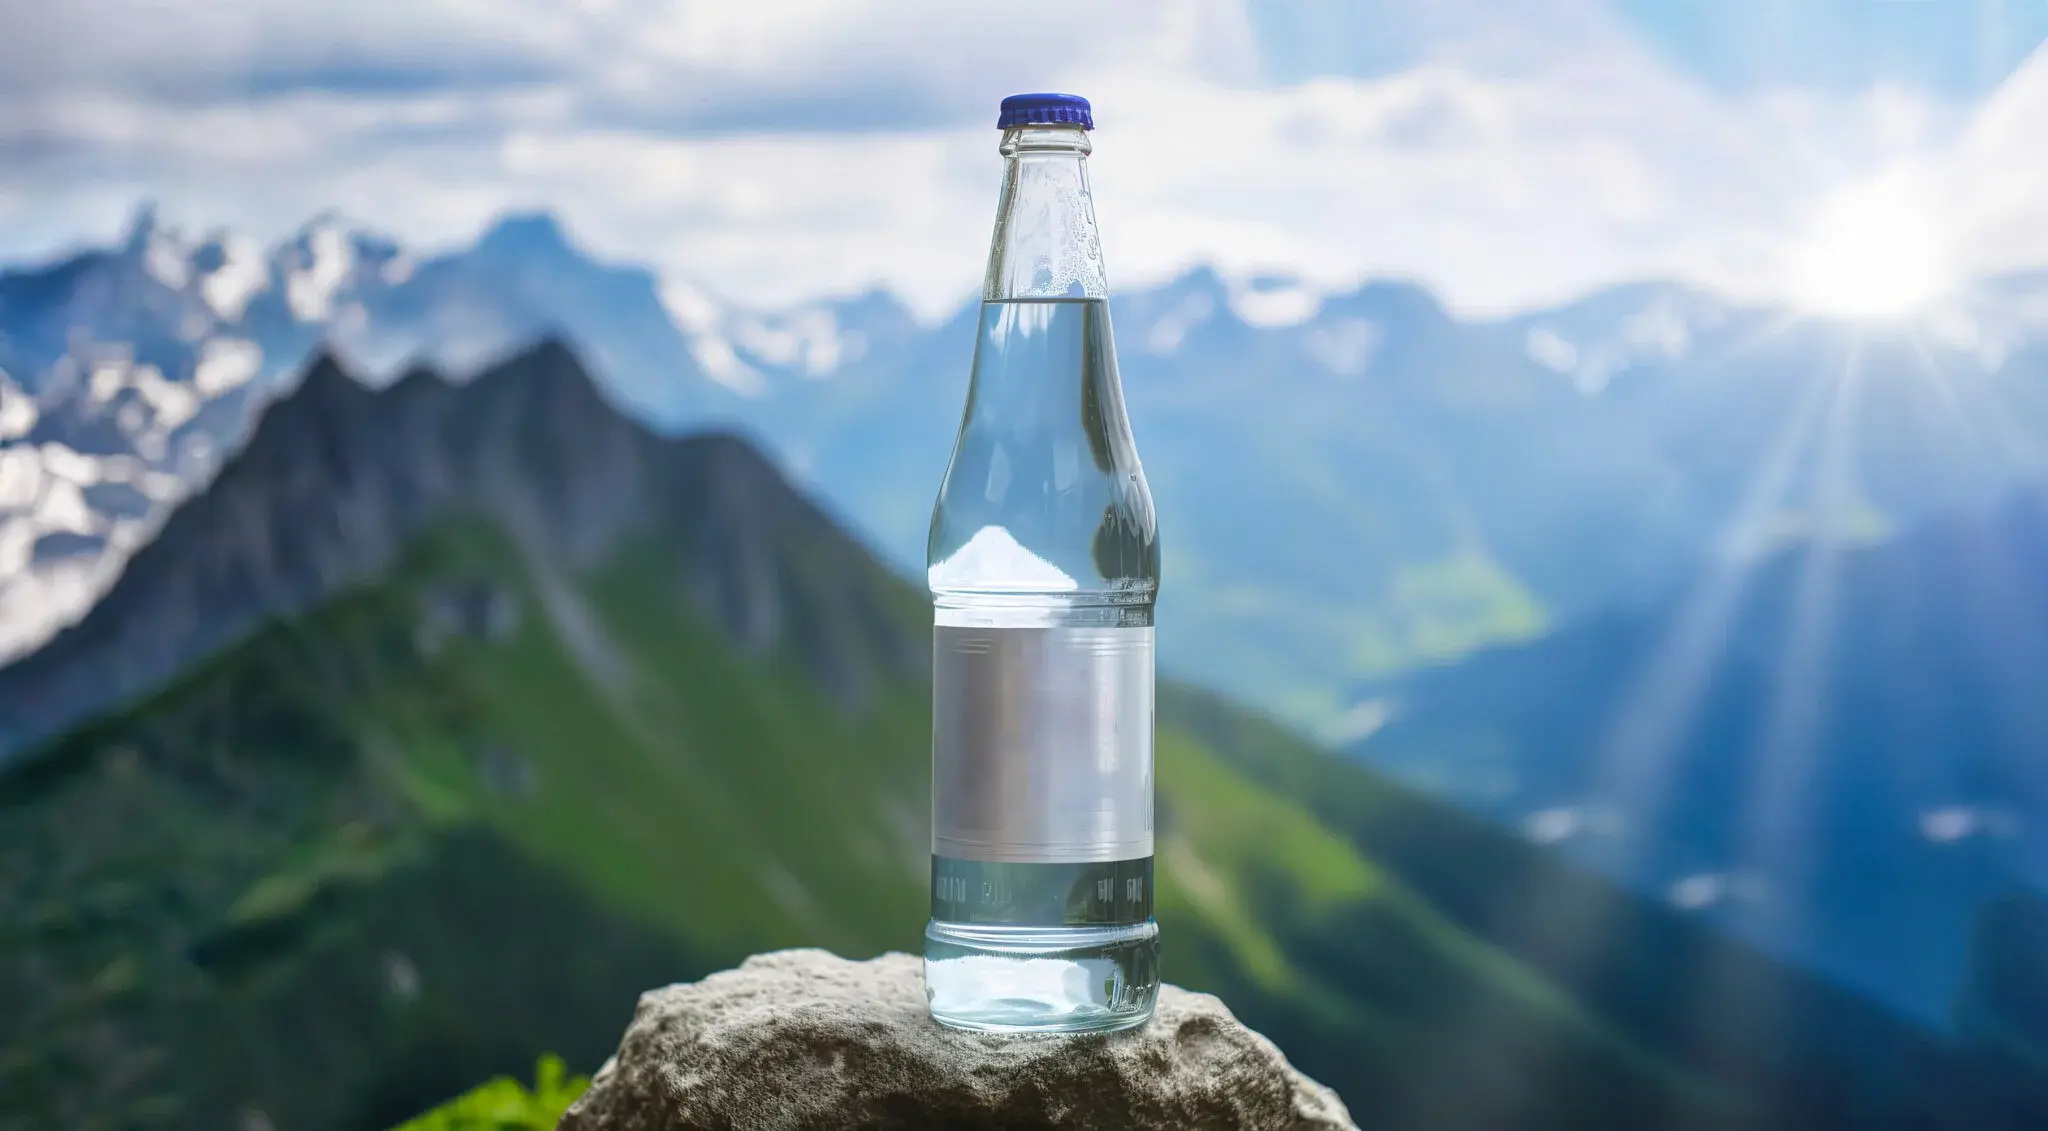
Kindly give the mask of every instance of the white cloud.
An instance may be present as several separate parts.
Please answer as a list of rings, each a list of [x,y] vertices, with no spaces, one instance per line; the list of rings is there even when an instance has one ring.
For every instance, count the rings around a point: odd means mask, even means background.
[[[1994,92],[1952,144],[1898,161],[1889,172],[1896,177],[1925,180],[1927,198],[1940,202],[1957,259],[1976,272],[2048,265],[2048,226],[2042,213],[2048,208],[2048,173],[2038,156],[2048,149],[2048,53],[2038,51]]]
[[[0,255],[39,252],[113,230],[141,195],[193,225],[225,223],[266,240],[333,206],[428,250],[466,239],[502,208],[554,206],[595,252],[644,262],[750,304],[781,304],[881,283],[933,316],[972,293],[992,217],[999,160],[989,119],[1000,94],[1036,87],[1080,89],[1099,106],[1095,182],[1113,283],[1130,286],[1211,261],[1238,281],[1274,269],[1303,277],[1309,292],[1375,275],[1415,276],[1470,313],[1547,304],[1617,280],[1671,276],[1753,298],[1780,298],[1798,282],[1794,253],[1826,219],[1827,202],[1866,183],[1907,177],[1957,212],[1942,222],[1959,272],[2048,263],[2048,173],[2028,159],[2048,142],[2048,65],[2036,58],[1975,112],[1896,88],[1850,96],[1710,90],[1673,72],[1598,5],[1412,4],[1395,20],[1415,41],[1398,72],[1265,86],[1244,11],[1226,0],[1165,0],[1108,6],[1061,0],[1024,22],[1007,6],[799,0],[681,6],[633,0],[383,1],[331,9],[266,0],[196,14],[145,0],[90,0],[12,15],[0,69],[0,155],[12,173],[0,210]]]
[[[1000,158],[994,152],[994,130],[847,136],[665,138],[626,133],[522,134],[509,138],[501,154],[504,168],[540,200],[559,201],[577,233],[600,252],[653,260],[656,265],[701,277],[721,292],[752,302],[788,303],[825,291],[853,291],[880,281],[933,312],[959,302],[972,286],[985,253]]]

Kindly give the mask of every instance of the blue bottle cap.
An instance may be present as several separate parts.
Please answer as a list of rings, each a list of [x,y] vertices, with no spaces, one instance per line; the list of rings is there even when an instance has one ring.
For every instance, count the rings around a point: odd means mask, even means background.
[[[1091,107],[1087,99],[1077,95],[1058,93],[1031,93],[1008,96],[1002,100],[998,128],[1003,129],[1033,125],[1078,125],[1085,130],[1093,130]]]

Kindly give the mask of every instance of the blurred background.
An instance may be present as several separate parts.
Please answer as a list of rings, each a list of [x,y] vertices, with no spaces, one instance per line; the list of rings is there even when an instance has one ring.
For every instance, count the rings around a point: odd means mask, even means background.
[[[638,992],[780,946],[915,950],[924,916],[929,728],[923,533],[962,404],[997,178],[995,103],[1018,90],[1076,90],[1096,104],[1094,175],[1127,399],[1165,529],[1158,790],[1166,977],[1223,998],[1375,1128],[2036,1128],[2048,1125],[2048,227],[2048,5],[2034,0],[1557,0],[1541,3],[1159,0],[1122,4],[380,2],[0,2],[0,941],[0,1128],[378,1129],[550,1051],[587,1073],[613,1048]]]

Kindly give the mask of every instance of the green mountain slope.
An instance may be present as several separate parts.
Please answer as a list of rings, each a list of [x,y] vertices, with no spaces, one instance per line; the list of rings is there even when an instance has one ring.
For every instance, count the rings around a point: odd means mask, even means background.
[[[925,915],[928,657],[923,600],[795,495],[745,446],[720,436],[668,442],[632,430],[588,441],[621,471],[592,491],[575,461],[528,460],[461,490],[465,430],[506,427],[526,452],[572,452],[538,431],[560,425],[581,373],[558,351],[525,357],[455,393],[414,384],[379,395],[359,418],[447,448],[355,463],[332,414],[277,410],[244,456],[165,536],[202,556],[241,534],[228,561],[138,557],[208,595],[282,591],[248,518],[382,536],[394,547],[268,619],[161,690],[44,746],[0,775],[0,1126],[379,1128],[551,1048],[587,1071],[614,1043],[641,988],[711,972],[759,949],[815,943],[855,956],[916,947]],[[1488,916],[1521,898],[1558,890],[1605,914],[1649,914],[1595,883],[1545,869],[1531,851],[1319,754],[1281,731],[1205,697],[1167,688],[1159,726],[1160,903],[1168,978],[1218,993],[1377,1128],[1924,1127],[1926,1099],[1857,1076],[1877,1059],[1790,1044],[1755,1062],[1700,1056],[1668,1015],[1675,966],[1613,982],[1590,979]],[[1652,915],[1664,943],[1743,969],[1776,970]],[[353,509],[326,514],[306,475],[345,482]],[[1880,1049],[1922,1054],[1903,1028],[1875,1023]],[[550,501],[569,500],[543,540],[525,520]],[[123,599],[140,610],[160,601],[139,577]],[[283,508],[265,511],[279,482],[297,484]],[[1897,1107],[1874,1122],[1867,1096]],[[1819,1090],[1853,1105],[1804,1103]],[[276,434],[318,423],[315,439]]]
[[[73,735],[0,781],[0,847],[8,864],[9,984],[1,1106],[86,1126],[95,1115],[184,1127],[259,1109],[281,1127],[370,1126],[470,1080],[532,1058],[504,1029],[595,1063],[642,987],[705,973],[761,948],[820,943],[853,955],[916,947],[925,913],[927,718],[921,685],[904,682],[853,708],[833,703],[788,656],[748,657],[720,632],[660,599],[653,547],[630,550],[582,580],[543,579],[487,524],[465,521],[426,537],[388,576],[291,623],[277,623],[138,707]],[[1418,1009],[1322,978],[1290,945],[1350,917],[1373,919],[1394,981],[1421,976],[1518,1001],[1518,1009],[1648,1095],[1691,1094],[1671,1068],[1643,1057],[1511,960],[1472,939],[1295,805],[1247,781],[1202,740],[1167,722],[1161,742],[1162,894],[1171,978],[1232,989],[1231,999],[1389,1066],[1412,1038]],[[487,592],[512,624],[437,627],[443,603]],[[558,1029],[544,1021],[551,994],[566,1006]],[[581,606],[567,623],[549,616],[549,602]],[[897,591],[894,616],[922,617]]]

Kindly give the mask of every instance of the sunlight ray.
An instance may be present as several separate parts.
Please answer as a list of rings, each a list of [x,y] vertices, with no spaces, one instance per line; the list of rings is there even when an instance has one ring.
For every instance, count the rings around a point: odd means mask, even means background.
[[[1644,674],[1627,693],[1596,754],[1593,790],[1601,803],[1642,818],[1660,809],[1665,785],[1673,772],[1677,741],[1696,713],[1706,680],[1723,649],[1735,615],[1759,560],[1766,524],[1791,493],[1798,464],[1812,440],[1832,382],[1817,379],[1810,384],[1746,490],[1727,528],[1730,546],[1685,601],[1672,628]]]
[[[1826,383],[1828,403],[1822,431],[1817,499],[1818,523],[1800,557],[1790,613],[1761,735],[1752,749],[1753,763],[1737,824],[1737,843],[1723,870],[1747,881],[1751,896],[1735,929],[1782,929],[1786,924],[1776,916],[1791,905],[1784,888],[1808,861],[1797,834],[1817,760],[1817,741],[1829,690],[1827,670],[1839,611],[1839,571],[1845,526],[1856,497],[1854,431],[1862,340],[1860,334],[1845,354],[1839,377]],[[1766,1016],[1783,1004],[1760,997],[1760,992],[1725,955],[1699,973],[1694,1022],[1704,1034],[1730,1030],[1734,1018]]]
[[[1652,813],[1661,807],[1664,788],[1675,768],[1677,739],[1694,714],[1707,677],[1721,651],[1758,559],[1752,552],[1722,554],[1704,581],[1689,595],[1677,623],[1648,672],[1628,693],[1622,712],[1597,751],[1592,796],[1625,812]],[[1746,488],[1727,527],[1737,547],[1747,544],[1791,494],[1800,460],[1812,444],[1835,381],[1829,376],[1811,380]],[[1510,928],[1522,933],[1534,950],[1554,957],[1559,977],[1597,967],[1614,941],[1607,920],[1587,887],[1575,898],[1545,900],[1533,892],[1508,912]],[[1549,1052],[1528,1035],[1499,1031],[1485,1002],[1476,1000],[1447,1023],[1447,1030],[1506,1063],[1542,1062]]]
[[[2003,402],[1996,389],[1990,382],[1977,382],[1965,386],[1950,375],[1917,332],[1909,335],[1909,340],[1939,398],[1971,441],[1990,438],[2018,471],[2037,475],[2048,469],[2048,447],[2016,426],[2016,417]],[[1972,402],[1972,396],[1988,403],[1979,405]]]
[[[1839,606],[1839,570],[1847,522],[1857,501],[1855,469],[1855,413],[1860,382],[1860,350],[1852,349],[1845,359],[1841,379],[1835,387],[1821,438],[1816,530],[1801,554],[1789,622],[1753,772],[1753,784],[1745,807],[1744,840],[1736,863],[1745,868],[1767,861],[1781,869],[1801,852],[1797,839],[1799,808],[1814,762],[1817,737],[1828,695],[1828,664]]]

